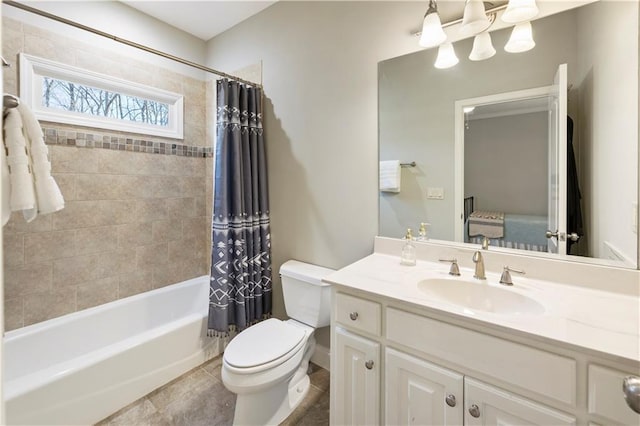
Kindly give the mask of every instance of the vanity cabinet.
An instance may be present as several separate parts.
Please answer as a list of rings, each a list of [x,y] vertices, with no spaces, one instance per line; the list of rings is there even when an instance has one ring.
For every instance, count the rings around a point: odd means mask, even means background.
[[[621,382],[624,375],[637,374],[632,363],[614,369],[615,362],[606,359],[603,366],[598,364],[601,359],[564,348],[535,343],[523,336],[511,336],[503,330],[499,333],[452,318],[374,295],[334,286],[332,322],[331,425],[513,425],[640,424],[640,416],[627,407],[622,397]]]
[[[384,392],[385,406],[385,425],[461,425],[463,421],[463,388],[463,375],[409,355],[391,348],[385,348],[385,388]]]
[[[550,425],[575,425],[575,418],[544,406],[437,365],[387,347],[385,351],[385,425],[518,425],[527,424]]]
[[[341,380],[334,381],[336,386],[332,391],[341,396],[335,402],[335,406],[332,412],[332,424],[347,425],[374,425],[379,423],[380,356],[380,345],[376,342],[356,335],[341,328],[335,328],[335,355],[332,361],[332,370]]]

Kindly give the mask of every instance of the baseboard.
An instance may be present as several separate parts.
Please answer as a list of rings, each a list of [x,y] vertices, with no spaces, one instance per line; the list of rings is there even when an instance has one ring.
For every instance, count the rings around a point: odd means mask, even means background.
[[[326,347],[317,344],[314,352],[311,358],[311,362],[329,371],[330,371],[330,349]]]

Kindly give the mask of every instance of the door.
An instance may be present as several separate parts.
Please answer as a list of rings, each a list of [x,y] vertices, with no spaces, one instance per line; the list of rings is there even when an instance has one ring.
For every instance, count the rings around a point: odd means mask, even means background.
[[[547,234],[548,250],[551,253],[566,254],[566,235],[567,166],[567,92],[568,88],[567,75],[567,64],[561,64],[558,68],[549,98],[548,143],[548,230]]]
[[[461,425],[463,420],[463,376],[455,372],[395,350],[387,347],[385,355],[385,424],[392,425]]]
[[[335,364],[330,367],[336,370],[335,375],[338,379],[334,388],[336,392],[335,405],[332,409],[331,415],[332,419],[331,424],[344,425],[374,425],[379,424],[380,401],[379,397],[380,379],[379,344],[351,333],[336,326],[335,331],[336,352],[335,357]]]
[[[465,398],[464,426],[481,426],[498,425],[502,426],[519,425],[575,425],[577,421],[574,417],[526,399],[516,395],[472,379],[465,377],[464,392]]]

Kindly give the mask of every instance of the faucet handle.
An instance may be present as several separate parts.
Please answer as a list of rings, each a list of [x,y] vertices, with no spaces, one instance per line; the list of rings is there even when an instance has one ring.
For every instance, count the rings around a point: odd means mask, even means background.
[[[513,269],[508,266],[504,266],[502,274],[499,283],[505,285],[510,286],[514,285],[513,284],[510,272],[514,272],[520,274],[525,274],[525,270],[519,270]]]
[[[449,275],[457,276],[461,276],[459,269],[459,268],[456,257],[452,259],[439,259],[440,262],[450,262],[451,264]]]

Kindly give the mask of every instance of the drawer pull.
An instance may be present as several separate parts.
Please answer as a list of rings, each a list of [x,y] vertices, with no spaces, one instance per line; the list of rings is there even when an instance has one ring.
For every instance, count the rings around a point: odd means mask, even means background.
[[[374,361],[373,360],[369,360],[365,362],[365,367],[369,370],[371,370],[372,369],[374,365]]]
[[[631,376],[626,376],[623,381],[623,387],[624,397],[627,404],[631,409],[637,413],[640,413],[640,378]]]
[[[475,418],[478,418],[480,415],[480,410],[478,406],[474,404],[468,410],[471,416]]]
[[[457,406],[456,405],[456,399],[454,395],[450,394],[446,396],[445,400],[448,406],[453,407]]]
[[[351,312],[349,315],[350,319],[354,321],[357,320],[358,316],[358,312]]]

